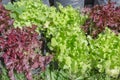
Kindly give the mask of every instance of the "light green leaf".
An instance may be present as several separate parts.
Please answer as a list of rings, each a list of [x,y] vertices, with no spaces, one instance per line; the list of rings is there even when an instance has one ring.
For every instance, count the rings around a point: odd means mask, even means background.
[[[55,47],[57,44],[57,42],[55,38],[52,38],[51,41],[51,46]]]

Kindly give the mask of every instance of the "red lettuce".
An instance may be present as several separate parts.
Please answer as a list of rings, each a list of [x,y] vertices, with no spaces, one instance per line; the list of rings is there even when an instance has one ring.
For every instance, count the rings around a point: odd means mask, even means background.
[[[42,56],[40,52],[41,50],[42,45],[42,41],[38,40],[38,33],[36,33],[35,28],[36,30],[36,26],[33,25],[32,28],[28,27],[24,27],[23,29],[15,28],[17,29],[11,29],[2,36],[0,38],[0,43],[1,49],[3,52],[2,59],[3,57],[5,65],[9,72],[8,73],[10,77],[11,80],[15,80],[14,75],[14,71],[17,71],[19,73],[25,73],[25,75],[27,79],[28,80],[32,80],[32,75],[31,71],[37,68],[41,68],[41,70],[45,71],[45,67],[51,60],[52,56]]]
[[[1,35],[6,32],[9,28],[13,26],[13,21],[10,17],[10,13],[9,15],[10,11],[6,10],[4,6],[3,6],[1,2],[0,3],[0,33]]]
[[[119,33],[120,31],[120,7],[116,7],[115,4],[116,3],[110,3],[106,5],[98,5],[92,8],[89,12],[89,17],[86,22],[83,28],[86,33],[93,36],[94,37],[98,36],[97,35],[105,30],[105,27],[108,27],[116,33]]]

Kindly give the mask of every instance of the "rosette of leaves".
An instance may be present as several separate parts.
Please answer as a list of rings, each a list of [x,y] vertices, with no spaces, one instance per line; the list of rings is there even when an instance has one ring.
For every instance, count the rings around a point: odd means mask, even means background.
[[[30,27],[25,27],[22,29],[18,28],[14,29],[14,28],[9,30],[7,33],[0,37],[0,43],[1,49],[3,52],[2,59],[3,57],[4,61],[6,67],[8,71],[8,74],[11,80],[15,80],[14,75],[14,71],[17,71],[17,73],[25,73],[25,75],[27,79],[28,80],[32,80],[32,75],[31,71],[34,69],[39,68],[43,71],[45,70],[45,66],[51,61],[52,56],[42,56],[40,50],[41,52],[42,42],[43,41],[38,40],[38,34],[35,30],[36,28],[37,27],[33,25],[30,29]]]
[[[4,6],[3,6],[1,2],[0,3],[0,35],[1,35],[7,31],[7,29],[8,29],[13,26],[13,21],[11,17],[10,16],[10,11],[6,10]]]
[[[43,1],[41,0],[26,0],[28,1],[24,0],[19,0],[21,1],[15,2],[14,4],[8,3],[10,4],[6,5],[6,9],[11,10],[11,17],[15,19],[14,26],[15,27],[19,27],[21,28],[23,26],[30,26],[32,24],[39,25],[40,27],[44,25],[43,24],[47,21],[45,20],[48,20],[48,16],[52,14],[53,11],[54,13],[55,9],[56,8],[52,9],[54,8],[49,8],[41,2]]]
[[[87,75],[87,71],[88,73],[90,69],[90,59],[88,62],[89,56],[89,50],[88,45],[85,34],[84,33],[80,28],[79,26],[83,24],[86,18],[86,17],[80,14],[73,9],[74,8],[68,7],[64,8],[61,6],[59,6],[59,8],[60,12],[56,14],[56,15],[53,19],[53,26],[47,28],[47,35],[48,35],[52,34],[51,43],[48,44],[50,49],[54,51],[56,57],[55,58],[58,62],[58,67],[61,69],[66,71],[67,74],[68,72],[68,80],[70,79],[73,80],[77,79],[77,78],[82,76],[84,79]]]
[[[102,73],[110,76],[116,79],[117,80],[119,80],[120,70],[120,57],[119,59],[120,53],[120,44],[119,39],[120,41],[120,37],[119,33],[118,36],[108,28],[106,28],[104,33],[101,33],[99,34],[97,39],[93,39],[89,36],[90,37],[87,37],[89,41],[90,45],[89,44],[90,54],[90,58],[92,61],[91,66],[92,64],[93,71],[95,71],[95,69],[97,73]]]
[[[109,3],[105,5],[98,5],[92,8],[90,12],[89,10],[89,18],[87,19],[85,24],[83,28],[84,30],[87,34],[92,36],[95,37],[100,33],[104,31],[106,26],[107,27],[108,27],[116,33],[119,33],[120,31],[120,7],[116,7],[114,3]]]

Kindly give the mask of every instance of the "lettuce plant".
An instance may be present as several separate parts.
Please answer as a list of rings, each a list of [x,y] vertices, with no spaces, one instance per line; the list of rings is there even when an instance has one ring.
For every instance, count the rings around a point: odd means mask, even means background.
[[[90,37],[87,37],[90,43],[89,50],[90,48],[90,58],[92,61],[91,66],[92,64],[92,69],[93,67],[95,71],[95,68],[98,72],[99,73],[105,73],[105,74],[117,79],[119,78],[120,70],[120,58],[119,60],[120,52],[119,54],[120,50],[120,44],[119,39],[120,41],[120,35],[116,36],[114,32],[113,32],[108,28],[106,28],[104,33],[101,33],[99,34],[97,39],[93,39],[89,36]]]
[[[30,26],[32,24],[39,25],[40,27],[41,28],[49,17],[49,15],[53,14],[51,13],[55,11],[55,8],[51,8],[51,9],[46,6],[47,5],[42,4],[41,0],[30,0],[24,1],[26,0],[21,0],[19,1],[14,3],[14,5],[9,3],[10,4],[6,5],[6,9],[11,10],[12,14],[11,13],[11,17],[15,19],[14,26],[14,27],[18,27],[22,28],[20,27],[27,25],[25,26]]]
[[[10,17],[10,11],[6,10],[4,6],[3,7],[2,3],[0,3],[0,35],[1,35],[7,31],[7,29],[8,29],[13,26],[13,21]]]
[[[13,27],[13,21],[11,17],[10,16],[10,11],[6,10],[2,3],[0,1],[0,36],[4,36],[4,35],[8,29],[11,29],[9,28]],[[2,57],[1,59],[2,52],[0,48],[0,69],[1,67]],[[0,70],[1,72],[1,68]],[[1,46],[0,45],[0,47],[1,47]]]
[[[52,56],[43,56],[40,54],[40,50],[42,46],[42,41],[40,41],[37,39],[38,35],[38,33],[36,33],[35,28],[36,30],[36,26],[33,25],[32,28],[26,27],[22,29],[17,28],[15,29],[13,28],[11,29],[2,36],[0,38],[0,43],[1,49],[3,52],[2,59],[3,57],[5,65],[8,70],[8,74],[11,80],[15,80],[14,75],[14,70],[18,72],[16,73],[25,73],[25,75],[28,80],[32,80],[32,76],[31,72],[33,69],[40,68],[44,71],[45,70],[45,66],[51,61]]]
[[[110,3],[106,5],[98,5],[92,8],[90,12],[89,10],[89,18],[87,19],[85,24],[83,28],[85,32],[89,35],[89,34],[94,37],[98,36],[97,35],[105,30],[105,27],[108,27],[116,33],[119,33],[120,29],[119,26],[120,28],[120,7],[115,7],[114,3]]]

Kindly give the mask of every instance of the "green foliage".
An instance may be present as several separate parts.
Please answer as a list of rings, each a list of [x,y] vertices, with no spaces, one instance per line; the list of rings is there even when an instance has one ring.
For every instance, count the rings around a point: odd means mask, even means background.
[[[14,22],[15,27],[22,26],[26,26],[24,25],[30,26],[31,24],[35,24],[40,26],[40,27],[44,26],[42,25],[45,24],[47,20],[48,21],[50,19],[49,15],[52,17],[54,17],[54,14],[53,16],[51,15],[56,13],[55,8],[51,8],[51,9],[46,6],[47,5],[42,4],[40,0],[22,0],[20,1],[13,4],[15,5],[10,4],[6,5],[6,8],[12,11],[11,17],[15,19],[15,24]]]
[[[49,66],[48,66],[45,72],[44,72],[39,75],[34,75],[34,80],[69,80],[68,76],[66,72],[62,70],[51,70]]]
[[[48,27],[49,25],[50,27],[53,26],[58,27],[59,25],[61,26],[65,25],[64,26],[68,24],[71,24],[76,25],[73,23],[78,22],[79,19],[77,11],[75,11],[72,7],[62,8],[62,6],[60,7],[60,11],[53,7],[47,7],[46,5],[42,4],[40,0],[22,0],[19,2],[14,3],[14,5],[10,4],[6,5],[6,7],[7,9],[12,11],[11,17],[15,19],[15,24],[14,22],[15,27],[22,26],[26,26],[24,25],[30,26],[31,24],[35,24],[39,26],[39,29]],[[83,19],[82,21],[84,22],[84,18],[80,18]]]
[[[97,68],[99,72],[102,72],[100,73],[104,72],[109,75],[113,77],[117,78],[120,73],[120,58],[119,60],[120,52],[120,44],[119,39],[120,41],[120,35],[116,36],[113,32],[108,29],[107,28],[105,32],[100,34],[98,38],[96,39],[95,40],[88,37],[90,44],[90,57],[92,60],[92,67]]]
[[[10,11],[14,13],[10,15],[12,16],[10,17],[17,19],[19,15],[23,13],[24,10],[25,12],[25,7],[24,6],[18,7],[20,8],[15,7],[12,3],[8,3],[7,6],[5,4],[5,8],[9,10],[12,10]]]
[[[2,68],[2,73],[0,75],[0,80],[10,80],[9,75],[8,77],[8,72],[5,67],[5,66],[0,67]],[[25,74],[19,74],[15,73],[15,78],[18,80],[26,80],[25,76],[23,75]]]
[[[8,73],[7,75],[7,71],[1,64],[2,73],[0,75],[0,80],[9,80]]]
[[[49,28],[50,30],[49,34],[51,31],[53,36],[54,36],[51,40],[51,50],[55,51],[57,53],[56,56],[60,63],[59,66],[63,67],[63,69],[67,69],[74,73],[75,71],[75,73],[82,69],[83,68],[84,68],[86,72],[87,68],[88,67],[90,66],[88,61],[87,60],[88,58],[88,54],[89,56],[88,51],[89,53],[88,48],[87,44],[88,46],[88,44],[86,40],[86,38],[82,31],[81,31],[79,26],[71,26],[65,25],[67,26],[60,26],[56,29],[55,27],[55,29]],[[85,62],[87,61],[87,63]],[[86,65],[86,69],[85,67]]]

